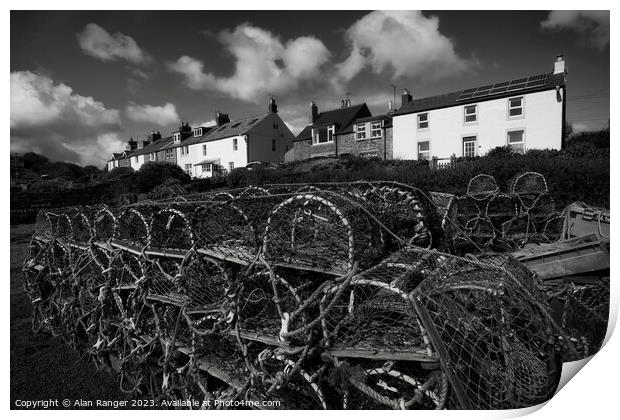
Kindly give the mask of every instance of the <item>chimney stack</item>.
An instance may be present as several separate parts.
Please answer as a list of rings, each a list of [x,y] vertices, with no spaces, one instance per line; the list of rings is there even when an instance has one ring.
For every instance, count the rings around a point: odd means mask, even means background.
[[[566,73],[566,67],[564,59],[562,54],[561,54],[556,57],[556,61],[554,63],[554,74]]]
[[[402,94],[401,99],[401,107],[403,107],[407,104],[412,102],[413,99],[412,96],[407,89],[405,89]]]
[[[273,113],[277,113],[278,112],[276,103],[275,98],[271,97],[270,96],[269,101],[268,108],[269,112]]]
[[[216,111],[216,122],[218,127],[220,127],[225,124],[229,122],[230,122],[230,120],[228,114],[225,114],[218,111],[217,113]]]
[[[318,108],[315,102],[313,100],[310,105],[311,113],[311,123],[314,123],[318,117]]]

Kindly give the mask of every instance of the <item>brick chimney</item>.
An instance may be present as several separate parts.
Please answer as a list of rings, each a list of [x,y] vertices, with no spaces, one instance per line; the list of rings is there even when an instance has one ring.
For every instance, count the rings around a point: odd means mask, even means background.
[[[318,108],[315,102],[313,100],[310,105],[311,112],[310,121],[312,123],[314,123],[318,117]]]
[[[222,113],[218,111],[216,113],[216,122],[218,127],[219,127],[229,122],[230,122],[230,120],[228,114]]]
[[[276,103],[275,98],[271,97],[270,96],[269,101],[268,108],[269,112],[273,113],[277,113],[278,112]]]
[[[413,98],[412,96],[407,89],[405,89],[402,94],[401,99],[401,108],[408,104],[412,102]]]
[[[126,151],[132,151],[136,149],[137,147],[137,142],[131,137],[126,146]]]
[[[159,140],[162,138],[161,133],[157,130],[158,131],[153,130],[150,136],[150,140],[154,142],[155,141]]]
[[[554,74],[566,73],[566,66],[563,55],[558,55],[555,62],[554,63]]]

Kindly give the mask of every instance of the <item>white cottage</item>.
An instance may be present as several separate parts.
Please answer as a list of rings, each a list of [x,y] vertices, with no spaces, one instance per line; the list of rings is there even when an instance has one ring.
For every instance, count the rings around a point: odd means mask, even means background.
[[[566,76],[565,62],[562,56],[558,56],[552,72],[431,97],[415,99],[406,90],[402,96],[402,105],[393,118],[393,158],[410,159],[429,159],[434,156],[440,159],[447,159],[451,156],[464,157],[482,156],[496,146],[507,146],[520,153],[530,149],[561,149],[564,135],[566,104]]]

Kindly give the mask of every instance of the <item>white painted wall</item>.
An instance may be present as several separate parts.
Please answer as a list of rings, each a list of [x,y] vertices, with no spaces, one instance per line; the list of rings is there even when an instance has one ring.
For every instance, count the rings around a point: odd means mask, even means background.
[[[134,170],[135,171],[139,170],[141,166],[145,163],[145,156],[143,155],[140,155],[136,156],[131,156],[130,159],[130,164],[131,166]]]
[[[190,151],[189,155],[183,156],[177,155],[177,164],[184,170],[186,164],[192,164],[192,172],[191,176],[197,178],[205,178],[213,176],[213,172],[203,172],[201,165],[195,166],[195,165],[205,160],[219,159],[222,167],[227,170],[229,169],[229,162],[233,162],[235,168],[244,167],[247,163],[247,144],[244,136],[235,136],[207,142],[194,144],[189,146]],[[205,143],[207,146],[207,156],[203,155],[202,147]],[[237,150],[233,150],[233,139],[237,139]]]
[[[464,106],[457,106],[429,111],[429,129],[417,130],[417,113],[393,117],[393,143],[395,159],[417,159],[417,142],[430,141],[430,157],[447,158],[454,154],[458,157],[463,156],[462,137],[476,135],[478,143],[478,156],[482,156],[494,147],[507,145],[507,132],[514,130],[525,130],[525,149],[561,149],[562,131],[562,110],[563,90],[560,91],[562,101],[558,101],[555,89],[541,92],[519,95],[524,97],[524,115],[520,117],[508,117],[508,98],[478,102],[478,121],[473,124],[464,122]]]

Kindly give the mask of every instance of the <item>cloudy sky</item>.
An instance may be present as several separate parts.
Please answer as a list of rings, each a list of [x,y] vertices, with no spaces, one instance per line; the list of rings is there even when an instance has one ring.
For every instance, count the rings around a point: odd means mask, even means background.
[[[576,130],[607,127],[609,115],[609,12],[479,11],[405,11],[401,12],[363,11],[308,11],[84,12],[11,12],[11,150],[15,152],[37,151],[53,159],[102,166],[112,153],[123,149],[128,137],[143,137],[154,129],[168,134],[184,120],[194,125],[210,123],[216,110],[227,112],[234,119],[265,112],[269,95],[276,97],[281,115],[295,134],[308,122],[308,104],[313,99],[323,111],[337,106],[341,98],[349,94],[353,103],[366,102],[374,113],[385,112],[395,84],[398,98],[405,87],[418,98],[551,71],[556,54],[564,53],[568,69],[568,118]]]

